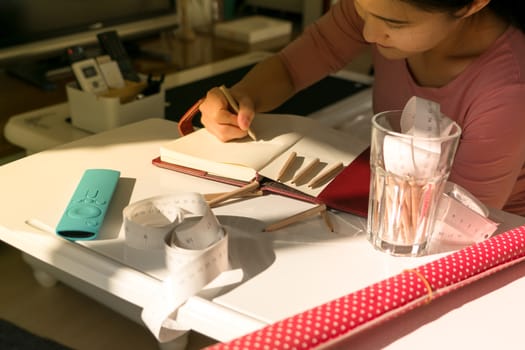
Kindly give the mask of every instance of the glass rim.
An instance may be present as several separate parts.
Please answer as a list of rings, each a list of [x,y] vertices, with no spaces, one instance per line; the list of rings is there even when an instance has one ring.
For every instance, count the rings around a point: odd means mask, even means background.
[[[398,136],[406,139],[436,142],[443,142],[458,138],[461,135],[462,129],[456,121],[452,120],[452,122],[456,129],[456,131],[446,136],[435,136],[431,137],[417,136],[410,135],[388,129],[384,127],[377,122],[377,119],[387,114],[402,113],[402,110],[390,110],[373,114],[371,121],[373,127],[388,134]]]

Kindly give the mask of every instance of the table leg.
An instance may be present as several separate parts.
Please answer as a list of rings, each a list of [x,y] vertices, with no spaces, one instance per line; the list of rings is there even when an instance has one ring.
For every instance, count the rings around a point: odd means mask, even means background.
[[[52,287],[56,285],[58,281],[55,277],[48,272],[40,268],[36,265],[33,263],[33,259],[29,258],[27,254],[23,253],[22,252],[22,257],[25,262],[29,265],[30,265],[33,271],[33,274],[35,278],[40,285],[44,287]]]

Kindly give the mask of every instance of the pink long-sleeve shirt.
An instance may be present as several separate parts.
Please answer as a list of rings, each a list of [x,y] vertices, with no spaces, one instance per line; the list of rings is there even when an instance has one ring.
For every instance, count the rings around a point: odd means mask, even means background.
[[[510,27],[490,48],[469,65],[460,75],[444,86],[438,88],[420,86],[413,78],[408,68],[406,60],[388,60],[372,47],[375,76],[373,88],[373,106],[374,112],[403,108],[411,96],[419,96],[439,103],[443,113],[456,121],[462,127],[462,135],[449,180],[463,186],[489,207],[502,209],[525,216],[525,34],[514,27]],[[329,74],[341,69],[367,46],[362,34],[363,22],[356,12],[353,0],[340,0],[328,13],[306,29],[302,35],[279,53],[289,72],[296,89],[302,89]]]

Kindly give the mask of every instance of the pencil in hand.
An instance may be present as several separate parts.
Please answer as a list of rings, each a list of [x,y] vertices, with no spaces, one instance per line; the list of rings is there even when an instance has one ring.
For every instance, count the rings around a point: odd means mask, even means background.
[[[228,89],[227,89],[225,85],[221,85],[219,88],[220,90],[223,94],[228,102],[228,103],[235,113],[239,113],[239,106],[237,102],[230,93]],[[253,141],[257,141],[256,135],[255,135],[251,129],[248,129],[248,135]]]

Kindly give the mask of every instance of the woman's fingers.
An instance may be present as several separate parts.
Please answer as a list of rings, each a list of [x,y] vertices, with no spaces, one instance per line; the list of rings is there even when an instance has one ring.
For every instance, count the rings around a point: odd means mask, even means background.
[[[239,104],[240,108],[238,115],[231,109],[226,98],[219,88],[212,88],[207,94],[205,99],[199,108],[201,112],[201,123],[214,135],[220,140],[224,142],[234,139],[239,139],[247,136],[248,129],[253,118],[253,104],[249,98],[240,98]]]
[[[253,102],[250,98],[245,97],[243,98],[239,98],[239,112],[237,116],[237,121],[239,128],[247,132],[255,115],[254,111],[254,107]]]

